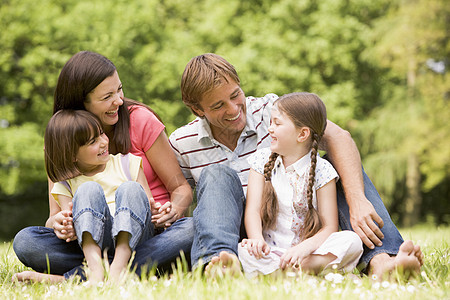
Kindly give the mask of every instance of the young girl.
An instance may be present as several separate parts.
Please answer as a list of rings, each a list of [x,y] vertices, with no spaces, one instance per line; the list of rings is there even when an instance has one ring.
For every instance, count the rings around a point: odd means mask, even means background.
[[[88,279],[94,283],[104,280],[104,271],[101,260],[103,250],[107,250],[110,255],[114,255],[110,268],[110,276],[113,280],[117,280],[126,267],[133,251],[137,245],[153,236],[153,228],[150,224],[152,212],[157,215],[156,211],[151,211],[150,204],[155,207],[153,198],[143,172],[141,158],[131,154],[125,155],[110,155],[108,151],[109,140],[104,133],[100,122],[96,116],[89,112],[82,110],[62,110],[54,114],[47,126],[45,134],[45,160],[47,173],[50,179],[56,183],[51,192],[55,199],[63,210],[72,210],[73,223],[78,242],[83,251],[89,269]],[[170,201],[160,207],[162,213],[170,211]],[[70,230],[72,218],[68,216],[66,227]]]
[[[131,153],[142,158],[142,164],[146,179],[156,203],[163,205],[170,201],[170,211],[159,218],[155,218],[155,226],[167,229],[138,246],[133,262],[137,276],[149,271],[156,265],[163,271],[180,257],[180,252],[190,253],[194,234],[194,223],[192,219],[183,217],[192,201],[192,190],[182,173],[174,153],[171,148],[164,130],[165,126],[149,108],[141,103],[124,97],[123,86],[117,69],[111,60],[98,53],[87,51],[80,51],[71,57],[62,68],[55,88],[53,113],[63,109],[78,110],[86,110],[96,115],[100,121],[103,129],[109,140],[109,154]],[[15,254],[24,265],[38,272],[25,271],[13,275],[18,281],[46,281],[55,283],[66,280],[79,273],[84,259],[84,255],[77,242],[72,230],[68,231],[65,225],[66,218],[71,211],[62,210],[51,194],[54,183],[49,179],[49,216],[44,226],[30,226],[23,229],[16,234],[13,245]]]
[[[292,268],[315,274],[336,265],[338,270],[347,271],[354,269],[363,251],[361,240],[356,233],[349,231],[338,232],[338,219],[335,182],[339,177],[330,163],[318,156],[318,145],[325,130],[327,119],[325,106],[318,96],[308,93],[294,93],[282,96],[274,104],[271,114],[271,123],[269,130],[272,141],[269,148],[259,150],[249,158],[251,169],[249,177],[245,215],[245,222],[248,238],[243,240],[238,248],[239,255],[244,271],[250,277],[259,274],[269,274],[278,269]]]

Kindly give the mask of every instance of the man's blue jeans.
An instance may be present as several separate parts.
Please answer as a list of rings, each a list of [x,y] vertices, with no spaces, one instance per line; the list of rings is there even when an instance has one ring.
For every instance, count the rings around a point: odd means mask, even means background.
[[[359,263],[358,268],[362,270],[366,269],[371,259],[376,255],[382,253],[386,253],[390,255],[397,255],[400,246],[404,241],[398,230],[392,221],[388,212],[382,200],[375,187],[363,169],[362,171],[363,175],[364,189],[366,198],[370,201],[379,216],[383,219],[384,225],[381,230],[384,235],[382,241],[383,245],[379,247],[377,245],[373,250],[364,245],[364,251]],[[349,207],[348,206],[341,183],[338,180],[337,187],[337,195],[338,207],[339,225],[342,230],[353,230],[350,221]]]
[[[200,258],[203,264],[208,263],[213,256],[217,255],[222,251],[233,253],[237,255],[237,249],[240,238],[240,230],[243,219],[244,203],[245,199],[240,180],[236,172],[230,168],[219,164],[214,164],[203,169],[196,187],[197,195],[197,205],[193,213],[195,233],[191,254],[191,261],[194,268],[198,265]]]
[[[235,171],[225,166],[216,164],[204,168],[197,184],[197,206],[193,214],[195,231],[194,241],[191,254],[191,260],[194,267],[198,265],[200,258],[205,265],[213,256],[217,256],[222,250],[238,255],[237,248],[239,240],[243,237],[241,227],[243,223],[243,215],[245,198],[239,177]],[[397,254],[403,239],[391,219],[378,193],[370,180],[363,170],[365,194],[385,223],[382,229],[384,237],[382,246],[371,250],[364,246],[364,253],[360,260],[361,267],[365,268],[373,257],[380,253]],[[339,223],[342,230],[352,230],[350,223],[349,210],[341,185],[339,183],[337,188]]]
[[[59,275],[63,275],[67,278],[73,275],[77,274],[84,277],[81,267],[84,259],[84,255],[77,241],[67,242],[58,238],[52,228],[37,226],[33,226],[22,229],[15,237],[13,244],[14,251],[21,262],[36,271],[41,272]],[[180,250],[189,255],[191,249],[193,238],[194,228],[192,218],[184,218],[177,221],[161,233],[156,235],[149,234],[148,239],[136,245],[135,250],[136,251],[132,267],[136,267],[136,272],[139,276],[143,270],[151,270],[154,265],[167,269],[180,255]],[[145,230],[154,233],[153,225],[149,224]]]

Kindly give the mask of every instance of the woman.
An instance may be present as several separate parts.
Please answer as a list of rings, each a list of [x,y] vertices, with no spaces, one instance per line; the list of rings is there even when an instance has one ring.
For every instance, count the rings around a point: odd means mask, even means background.
[[[163,216],[155,216],[154,227],[167,228],[160,234],[155,236],[137,248],[134,263],[139,274],[142,266],[150,270],[153,264],[164,266],[174,261],[179,255],[180,251],[189,252],[193,238],[193,224],[190,218],[182,218],[192,200],[192,190],[184,177],[168,142],[163,125],[151,109],[136,101],[124,98],[121,82],[114,64],[104,56],[93,52],[83,51],[74,55],[64,66],[59,77],[54,96],[54,113],[62,109],[83,109],[89,111],[98,117],[109,140],[110,153],[115,154],[120,153],[124,154],[131,153],[142,158],[145,176],[158,207],[165,208],[164,203],[171,201],[171,210]],[[83,254],[77,243],[71,224],[64,221],[72,212],[60,208],[51,195],[49,195],[50,214],[45,227],[28,227],[19,232],[14,239],[13,248],[21,262],[37,271],[63,276],[41,276],[32,271],[15,274],[18,280],[42,280],[58,281],[76,274],[80,274]],[[49,179],[49,192],[52,188],[53,184]]]

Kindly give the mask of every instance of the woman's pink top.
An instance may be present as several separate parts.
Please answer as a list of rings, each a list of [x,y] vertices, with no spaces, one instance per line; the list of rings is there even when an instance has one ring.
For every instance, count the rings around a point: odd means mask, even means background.
[[[151,147],[155,141],[164,129],[165,127],[156,117],[153,113],[146,108],[138,105],[135,105],[130,108],[130,129],[129,129],[131,141],[131,148],[130,153],[131,153],[142,158],[143,167],[146,178],[155,201],[159,202],[162,204],[170,200],[170,195],[163,183],[154,171],[145,154]]]

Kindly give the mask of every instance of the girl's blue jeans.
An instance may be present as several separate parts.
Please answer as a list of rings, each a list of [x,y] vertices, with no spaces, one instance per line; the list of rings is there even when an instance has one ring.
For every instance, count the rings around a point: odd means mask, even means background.
[[[81,267],[84,257],[81,247],[81,232],[89,232],[97,243],[102,249],[109,249],[108,256],[111,261],[114,254],[114,239],[121,230],[130,233],[130,248],[136,251],[132,267],[136,267],[136,271],[139,276],[144,271],[150,271],[154,265],[167,269],[180,255],[180,250],[189,255],[191,249],[193,237],[193,223],[192,218],[184,218],[177,221],[170,227],[159,234],[155,235],[155,229],[151,221],[151,215],[148,201],[145,192],[138,183],[129,181],[121,185],[116,192],[116,212],[114,218],[110,214],[100,185],[91,182],[83,184],[77,191],[74,197],[73,214],[74,224],[78,240],[67,243],[56,236],[52,228],[36,226],[24,228],[16,236],[13,243],[14,250],[21,263],[39,272],[62,275],[67,278],[76,274],[85,277]]]
[[[82,236],[85,232],[90,233],[93,239],[99,247],[103,250],[107,249],[113,256],[115,247],[115,240],[119,232],[126,232],[130,234],[129,245],[132,251],[134,250],[137,245],[154,235],[154,229],[151,225],[151,214],[149,202],[143,189],[138,182],[131,181],[125,182],[118,187],[115,194],[115,202],[116,208],[114,217],[111,216],[102,187],[98,183],[90,181],[83,184],[78,188],[73,199],[73,221],[78,243],[81,248],[82,242]]]
[[[198,265],[200,260],[204,264],[210,261],[212,257],[217,255],[222,251],[238,254],[237,248],[239,240],[244,237],[242,228],[245,197],[237,172],[228,167],[216,164],[204,168],[197,184],[197,206],[193,214],[195,231],[194,240],[191,255],[191,261],[194,267]],[[381,230],[384,234],[383,245],[372,250],[364,246],[364,252],[360,260],[360,268],[365,269],[372,258],[376,255],[382,253],[387,253],[391,255],[396,255],[403,240],[399,232],[393,223],[379,195],[371,181],[363,170],[365,194],[385,223]],[[338,183],[337,190],[339,223],[342,230],[352,230],[348,206],[343,191],[342,186]]]

